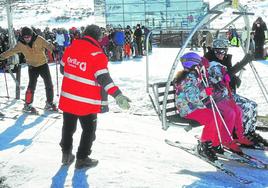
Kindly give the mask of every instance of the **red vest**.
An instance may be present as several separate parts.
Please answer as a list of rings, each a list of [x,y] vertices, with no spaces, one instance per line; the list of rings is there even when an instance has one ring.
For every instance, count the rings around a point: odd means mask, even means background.
[[[107,69],[108,60],[106,56],[103,52],[97,41],[90,37],[86,36],[91,42],[82,39],[74,40],[71,46],[66,49],[62,59],[62,62],[64,66],[64,75],[62,83],[62,89],[60,98],[59,103],[59,107],[62,111],[81,116],[90,114],[94,113],[98,113],[108,111],[107,93],[113,95],[119,88],[112,83],[112,86],[104,89],[97,81],[97,77],[102,74],[108,73],[108,67]]]

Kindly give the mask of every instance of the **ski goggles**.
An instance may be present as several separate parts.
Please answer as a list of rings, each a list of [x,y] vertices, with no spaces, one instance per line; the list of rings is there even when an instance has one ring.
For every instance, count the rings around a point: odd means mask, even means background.
[[[225,49],[214,49],[214,53],[217,55],[225,55],[227,52],[227,50]]]

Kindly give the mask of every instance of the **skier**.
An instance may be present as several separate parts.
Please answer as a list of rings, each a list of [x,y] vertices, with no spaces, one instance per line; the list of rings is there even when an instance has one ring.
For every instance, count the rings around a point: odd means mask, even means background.
[[[211,93],[211,88],[205,88],[202,84],[199,73],[196,68],[201,62],[201,57],[197,54],[193,52],[185,53],[181,58],[181,62],[184,70],[178,72],[174,80],[175,91],[175,96],[176,106],[178,110],[180,116],[189,119],[194,120],[198,122],[204,126],[201,137],[201,140],[198,144],[198,152],[201,156],[205,157],[214,162],[217,158],[214,149],[217,149],[218,151],[222,150],[217,132],[217,126],[222,127],[223,125],[221,121],[218,113],[216,112],[214,117],[212,109],[206,108],[206,107],[202,100],[206,99]]]
[[[124,44],[125,36],[124,32],[120,26],[117,30],[116,28],[112,39],[115,45],[115,55],[116,61],[122,61],[123,59],[123,48]]]
[[[128,24],[125,30],[125,40],[124,51],[125,57],[126,59],[130,59],[130,58],[132,54],[131,55],[131,51],[132,45],[131,47],[132,39],[132,35],[133,33],[130,26]]]
[[[268,37],[268,32],[266,23],[265,23],[261,17],[258,17],[254,23],[253,23],[252,27],[252,31],[254,31],[255,50],[255,58],[257,59],[261,59],[265,58],[262,56],[264,55],[263,53],[265,41],[265,38]],[[267,32],[265,35],[265,31]],[[267,37],[266,35],[267,33]]]
[[[143,56],[142,39],[142,30],[140,24],[137,24],[136,28],[134,32],[134,35],[133,36],[137,45],[137,51],[138,49],[137,53],[138,51],[137,55],[135,52],[135,57],[141,57]]]
[[[227,74],[224,66],[217,62],[213,61],[209,62],[204,58],[202,62],[207,69],[209,86],[213,88],[213,92],[212,96],[220,112],[223,117],[227,127],[220,127],[220,133],[222,137],[222,143],[224,146],[237,153],[242,153],[242,150],[235,144],[241,144],[247,146],[253,145],[254,144],[244,136],[244,132],[242,120],[242,111],[240,107],[236,104],[232,97],[232,94],[230,93],[229,84],[230,79],[228,74]],[[237,139],[236,139],[230,141],[230,137],[232,136],[232,132],[236,134]],[[223,138],[228,138],[227,140]],[[228,133],[229,130],[230,136]],[[208,105],[211,106],[211,104]]]
[[[46,100],[45,110],[57,111],[57,107],[53,102],[54,95],[52,82],[48,64],[47,63],[47,59],[45,53],[45,49],[53,51],[54,47],[53,45],[49,43],[42,37],[34,32],[31,28],[27,27],[23,27],[21,31],[21,35],[18,40],[18,42],[15,47],[8,50],[0,54],[0,60],[6,59],[13,55],[18,53],[22,53],[25,57],[26,61],[28,65],[28,69],[29,81],[25,96],[25,104],[23,110],[27,112],[33,113],[37,113],[37,111],[32,105],[37,82],[39,75],[43,78],[45,84],[46,94],[47,102]]]
[[[245,131],[244,133],[250,141],[254,142],[254,145],[262,144],[268,147],[268,141],[264,139],[258,134],[255,132],[257,123],[257,103],[251,100],[237,94],[236,89],[240,86],[241,82],[240,78],[234,74],[238,72],[243,69],[246,64],[252,60],[252,54],[246,54],[244,58],[239,62],[236,65],[232,66],[232,55],[227,53],[228,51],[228,41],[221,39],[215,39],[213,42],[212,49],[210,52],[206,53],[204,57],[211,61],[216,61],[220,63],[225,66],[230,77],[230,86],[232,93],[232,95],[235,101],[241,108],[243,112],[243,126]]]
[[[79,119],[82,128],[82,132],[80,142],[76,156],[75,168],[79,169],[82,168],[93,167],[98,164],[98,160],[89,158],[93,142],[96,137],[95,133],[97,125],[97,113],[107,112],[108,108],[107,93],[115,98],[117,104],[124,109],[129,109],[130,107],[129,103],[130,101],[127,97],[123,95],[119,88],[115,85],[109,73],[107,66],[108,60],[101,47],[98,42],[101,38],[102,33],[100,28],[96,25],[88,25],[85,29],[83,38],[75,40],[66,50],[63,56],[62,61],[64,67],[61,67],[61,71],[64,75],[62,83],[62,90],[59,103],[59,107],[63,112],[63,118],[62,137],[60,143],[62,150],[62,162],[64,165],[68,165],[72,163],[74,159],[74,155],[72,153],[73,135],[77,126],[77,120]]]

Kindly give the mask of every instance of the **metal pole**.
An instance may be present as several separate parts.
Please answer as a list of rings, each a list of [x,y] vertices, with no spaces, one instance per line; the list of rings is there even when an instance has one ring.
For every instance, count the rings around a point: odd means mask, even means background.
[[[59,81],[58,70],[58,61],[61,61],[59,60],[61,59],[57,60],[57,58],[55,62],[56,72],[56,88],[57,86],[56,91],[57,92],[56,95],[59,96],[59,83],[58,79]]]
[[[148,51],[149,47],[149,41],[150,35],[151,35],[153,31],[150,31],[147,36],[146,39],[146,93],[149,93],[149,49]]]
[[[6,0],[6,7],[7,15],[8,29],[9,43],[9,47],[12,48],[16,45],[17,41],[16,43],[15,35],[13,29],[13,19],[12,15],[11,0]],[[8,61],[9,64],[13,64],[14,65],[19,63],[19,60],[18,55],[13,55]],[[19,84],[20,79],[18,79],[15,81],[16,85],[16,99],[19,99],[20,97],[20,82]],[[17,70],[20,71],[20,69]],[[11,75],[12,77],[12,74]]]

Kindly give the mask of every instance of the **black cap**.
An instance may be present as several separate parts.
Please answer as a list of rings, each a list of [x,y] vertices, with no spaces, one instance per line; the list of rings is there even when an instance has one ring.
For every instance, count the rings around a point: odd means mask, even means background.
[[[21,36],[32,36],[33,34],[33,30],[31,28],[27,27],[23,27],[21,31]]]
[[[92,24],[90,25],[89,25],[85,28],[84,33],[85,36],[89,36],[95,39],[95,40],[99,40],[101,38],[102,32],[100,27],[96,25]]]

